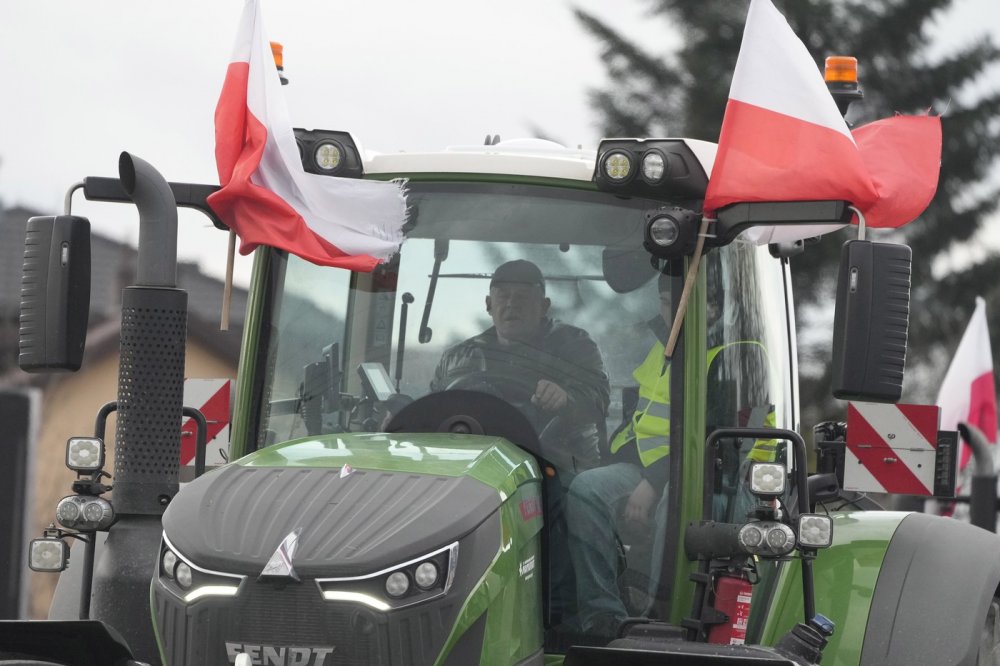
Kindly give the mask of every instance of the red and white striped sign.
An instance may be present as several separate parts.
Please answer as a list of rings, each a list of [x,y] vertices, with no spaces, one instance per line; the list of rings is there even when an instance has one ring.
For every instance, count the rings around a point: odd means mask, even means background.
[[[934,494],[938,431],[940,409],[933,405],[887,404],[853,402],[848,404],[847,435],[845,459],[844,488],[848,490],[930,496]]]
[[[206,466],[220,465],[226,462],[222,452],[228,449],[229,437],[231,386],[231,379],[186,379],[184,385],[184,406],[198,408],[207,420]],[[184,466],[194,466],[197,438],[197,424],[193,418],[185,418],[182,424],[181,451],[180,464]]]

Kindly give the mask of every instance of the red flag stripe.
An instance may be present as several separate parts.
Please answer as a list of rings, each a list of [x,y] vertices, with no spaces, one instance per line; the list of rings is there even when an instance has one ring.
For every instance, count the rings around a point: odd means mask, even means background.
[[[872,184],[866,175],[857,149],[850,139],[835,130],[730,98],[727,106],[719,142],[719,147],[705,199],[705,210],[710,211],[741,201],[777,201],[847,199],[860,206],[870,205],[876,197]]]
[[[996,444],[997,408],[993,372],[988,372],[981,375],[972,381],[969,391],[969,412],[967,422],[977,427],[991,443]],[[960,469],[965,469],[972,455],[971,448],[963,442],[960,460]]]

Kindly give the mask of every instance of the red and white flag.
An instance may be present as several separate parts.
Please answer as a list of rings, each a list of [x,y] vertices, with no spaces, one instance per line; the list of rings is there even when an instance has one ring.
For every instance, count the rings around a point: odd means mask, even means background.
[[[940,118],[930,116],[889,118],[851,132],[808,51],[770,0],[752,0],[720,135],[719,144],[704,203],[706,215],[731,203],[765,201],[847,200],[864,213],[868,226],[899,226],[911,221],[925,209],[936,189],[941,149]],[[776,227],[774,237],[759,238],[759,243],[793,239]],[[811,236],[830,230],[813,227],[805,231]]]
[[[368,272],[397,250],[403,238],[402,228],[406,218],[406,201],[401,184],[309,174],[303,169],[278,74],[262,24],[260,0],[247,0],[216,112],[216,156],[221,188],[207,200],[214,211],[241,239],[240,253],[247,254],[261,244],[286,250],[314,263]]]
[[[937,404],[941,409],[941,430],[956,430],[959,421],[977,426],[991,443],[996,443],[998,426],[996,397],[991,348],[984,300],[977,296],[975,309],[969,324],[961,340],[940,388]],[[971,449],[963,444],[959,469],[965,469],[971,456]]]

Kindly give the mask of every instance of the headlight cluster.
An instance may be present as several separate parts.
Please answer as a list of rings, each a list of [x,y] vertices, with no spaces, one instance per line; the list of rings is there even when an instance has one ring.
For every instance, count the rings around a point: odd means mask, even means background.
[[[345,578],[316,579],[325,600],[333,601],[348,601],[362,603],[381,612],[429,600],[445,593],[451,585],[457,560],[458,544],[455,543],[445,548],[386,570],[364,576]]]
[[[667,158],[661,150],[656,148],[652,148],[645,151],[618,149],[612,150],[602,155],[599,167],[601,174],[611,182],[617,185],[625,185],[638,175],[646,184],[654,186],[663,183],[668,173],[668,165]]]
[[[114,522],[115,516],[113,508],[110,502],[102,497],[86,495],[71,495],[60,500],[56,508],[56,518],[60,525],[68,529],[83,531],[90,531],[105,530]]]
[[[602,191],[612,191],[625,196],[647,197],[659,200],[678,200],[695,201],[703,198],[708,179],[701,162],[687,142],[681,139],[605,139],[598,147],[594,178],[595,183]]]
[[[159,579],[163,586],[185,601],[190,602],[206,596],[235,596],[244,578],[243,576],[212,571],[198,567],[178,554],[164,535],[161,545],[159,561]]]
[[[782,557],[789,554],[796,547],[814,549],[826,548],[832,545],[833,524],[830,516],[818,514],[801,514],[798,519],[797,527],[798,535],[788,525],[775,521],[754,521],[743,526],[738,533],[738,540],[747,553],[763,557]]]
[[[740,543],[750,554],[765,557],[782,557],[789,554],[795,547],[796,543],[795,535],[791,528],[784,524],[776,521],[757,521],[746,524],[740,529],[738,536]]]

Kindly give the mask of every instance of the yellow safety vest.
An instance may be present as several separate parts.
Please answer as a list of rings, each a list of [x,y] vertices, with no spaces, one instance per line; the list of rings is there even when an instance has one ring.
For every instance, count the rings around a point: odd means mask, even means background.
[[[669,399],[670,371],[664,362],[664,345],[658,341],[653,346],[642,363],[632,373],[639,386],[639,400],[628,425],[613,438],[610,448],[612,455],[629,441],[635,440],[641,462],[645,468],[669,455],[670,409]],[[759,462],[771,462],[775,460],[778,441],[773,440],[756,440],[749,454],[750,459]],[[769,408],[767,412],[759,416],[752,412],[747,425],[774,427],[776,420],[774,410]],[[740,344],[762,344],[754,341],[741,341],[715,347],[708,351],[706,362],[706,373],[719,353],[728,346]]]
[[[669,454],[670,409],[669,398],[670,372],[664,358],[664,344],[656,342],[645,359],[632,373],[639,386],[639,398],[637,406],[627,427],[623,428],[613,439],[610,449],[613,455],[628,441],[635,440],[640,460],[645,468]]]
[[[777,438],[767,440],[755,440],[747,458],[755,462],[775,462],[777,453],[778,443]],[[776,413],[771,405],[761,405],[753,407],[746,423],[746,427],[776,427]],[[745,340],[725,344],[710,349],[707,356],[706,372],[710,369],[712,364],[719,353],[731,346],[745,344],[760,346],[766,356],[766,349],[762,343],[752,340]]]

